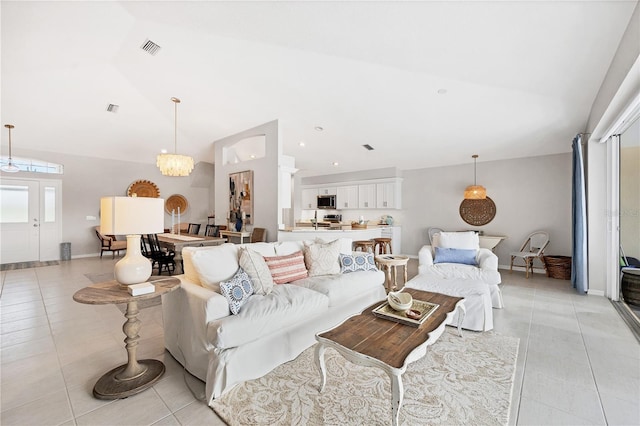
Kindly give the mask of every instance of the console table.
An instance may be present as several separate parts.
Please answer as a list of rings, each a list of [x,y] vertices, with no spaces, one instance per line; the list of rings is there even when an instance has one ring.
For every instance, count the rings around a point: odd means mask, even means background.
[[[239,239],[240,243],[240,244],[244,244],[244,239],[246,238],[248,243],[250,242],[251,232],[241,231],[234,231],[222,230],[221,229],[220,234],[221,237],[225,237],[230,241],[232,238]]]
[[[147,282],[155,284],[155,292],[137,296],[130,295],[127,288],[114,280],[95,284],[84,288],[76,292],[73,297],[76,302],[95,305],[127,303],[127,309],[125,315],[127,319],[123,326],[123,331],[126,336],[124,340],[128,356],[128,362],[111,370],[102,376],[96,383],[93,390],[93,395],[97,398],[106,400],[125,398],[143,391],[155,384],[165,372],[165,366],[161,361],[153,359],[137,360],[136,355],[139,337],[138,333],[142,324],[137,318],[138,312],[138,301],[155,298],[175,290],[180,286],[180,280],[176,278],[153,276]]]

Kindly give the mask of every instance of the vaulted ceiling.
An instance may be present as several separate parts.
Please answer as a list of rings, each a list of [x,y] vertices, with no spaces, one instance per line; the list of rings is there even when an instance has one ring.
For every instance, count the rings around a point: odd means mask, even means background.
[[[194,156],[197,161],[214,162],[213,141],[272,120],[280,119],[284,154],[296,157],[296,165],[306,176],[387,167],[410,169],[471,162],[472,153],[484,161],[568,152],[573,135],[584,130],[592,104],[638,1],[301,2],[117,1],[40,2],[1,1],[2,64],[1,101],[2,122],[16,125],[12,135],[15,157],[22,148],[151,163],[162,148],[174,151],[174,96],[182,100],[178,107],[178,152]],[[147,39],[161,46],[154,56],[140,49]],[[108,104],[119,105],[117,112],[107,112]],[[7,134],[2,134],[3,149],[7,149]],[[366,152],[363,143],[376,148]]]

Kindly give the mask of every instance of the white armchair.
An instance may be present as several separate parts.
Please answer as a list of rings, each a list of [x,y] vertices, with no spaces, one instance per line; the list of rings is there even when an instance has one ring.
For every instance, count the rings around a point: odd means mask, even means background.
[[[443,279],[466,279],[484,282],[488,286],[491,294],[493,308],[504,308],[500,287],[501,276],[498,270],[498,257],[488,249],[480,248],[478,235],[472,231],[468,232],[442,232],[433,236],[432,245],[426,245],[421,248],[418,254],[419,262],[418,272]],[[457,263],[435,263],[436,252],[435,247],[465,249],[472,249],[478,251],[475,258],[477,265],[473,265]]]

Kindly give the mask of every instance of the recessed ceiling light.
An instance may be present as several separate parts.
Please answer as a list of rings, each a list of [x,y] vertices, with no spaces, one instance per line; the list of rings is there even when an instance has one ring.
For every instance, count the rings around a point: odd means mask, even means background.
[[[113,104],[108,104],[106,111],[114,113],[117,113],[119,108],[119,105]]]
[[[255,159],[256,157],[256,156],[252,154],[251,156],[250,154],[250,158],[252,159]]]
[[[320,132],[324,130],[324,128],[320,126],[317,126],[314,128],[315,130]]]
[[[161,149],[161,151],[159,151],[163,154],[166,154],[168,152],[167,149]]]
[[[333,162],[333,166],[337,166],[340,164],[337,162]]]
[[[302,141],[300,143],[299,141],[299,146],[301,147],[305,147],[305,143],[306,142]]]
[[[447,93],[447,89],[439,89],[437,92],[437,93],[443,95],[441,94],[445,94]]]

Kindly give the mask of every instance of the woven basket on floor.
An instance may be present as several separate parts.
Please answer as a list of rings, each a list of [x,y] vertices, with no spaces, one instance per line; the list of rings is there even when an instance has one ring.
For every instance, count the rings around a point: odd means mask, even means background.
[[[543,256],[544,260],[548,277],[556,279],[560,279],[567,280],[571,279],[571,266],[572,258],[569,256]]]

